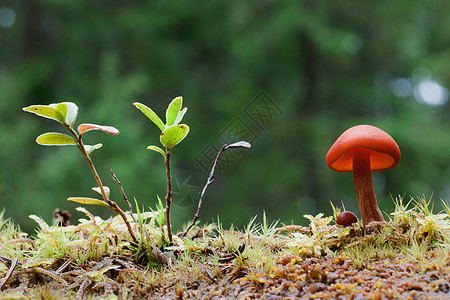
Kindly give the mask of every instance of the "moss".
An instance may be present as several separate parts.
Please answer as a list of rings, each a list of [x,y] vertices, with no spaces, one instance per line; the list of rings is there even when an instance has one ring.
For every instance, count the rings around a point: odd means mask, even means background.
[[[434,213],[429,201],[414,198],[406,204],[400,196],[396,201],[396,208],[388,220],[370,233],[359,222],[345,228],[334,224],[340,208],[334,208],[335,212],[331,217],[304,215],[310,222],[309,227],[290,225],[267,224],[265,215],[259,225],[254,217],[242,231],[232,227],[226,231],[220,223],[193,227],[188,237],[182,239],[174,234],[172,247],[168,247],[158,220],[163,210],[145,212],[135,216],[135,223],[129,215],[130,225],[139,238],[138,244],[131,241],[128,229],[119,215],[104,221],[82,208],[78,208],[88,216],[73,226],[50,226],[37,216],[30,216],[40,225],[35,237],[30,238],[11,222],[1,216],[0,249],[0,275],[3,280],[1,298],[15,299],[30,298],[50,299],[79,298],[138,298],[150,296],[154,298],[178,298],[245,297],[288,297],[323,298],[355,293],[365,298],[391,298],[411,296],[439,296],[450,292],[450,218],[446,204],[442,212]],[[12,269],[16,257],[17,265]]]

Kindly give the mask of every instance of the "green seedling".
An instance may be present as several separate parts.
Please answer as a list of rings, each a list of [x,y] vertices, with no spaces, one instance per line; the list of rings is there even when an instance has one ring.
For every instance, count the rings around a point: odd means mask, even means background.
[[[23,108],[24,111],[33,113],[39,116],[54,120],[60,123],[71,135],[55,132],[44,133],[37,137],[36,142],[41,145],[48,146],[62,146],[75,145],[85,158],[94,176],[98,186],[92,189],[102,195],[103,200],[85,197],[71,197],[67,200],[85,204],[98,205],[105,206],[115,212],[119,213],[123,219],[127,227],[132,239],[136,242],[135,236],[124,212],[115,202],[109,199],[110,191],[108,187],[103,185],[99,175],[95,168],[91,158],[91,154],[103,145],[99,143],[94,145],[85,145],[82,140],[82,136],[87,132],[94,130],[99,130],[107,133],[113,135],[119,134],[119,130],[111,126],[104,126],[95,124],[85,123],[78,126],[77,131],[73,127],[78,114],[78,109],[77,105],[71,102],[63,102],[47,105],[33,105]]]
[[[158,152],[163,156],[166,168],[167,185],[166,204],[166,223],[169,242],[172,245],[172,233],[170,223],[170,207],[172,199],[172,193],[170,165],[170,159],[171,149],[183,140],[189,132],[189,127],[185,124],[180,124],[188,108],[186,107],[182,109],[182,97],[177,97],[171,101],[166,111],[166,123],[164,124],[163,122],[153,110],[141,103],[138,102],[132,103],[145,115],[161,130],[160,139],[161,144],[165,147],[165,151],[159,147],[151,145],[146,148]]]

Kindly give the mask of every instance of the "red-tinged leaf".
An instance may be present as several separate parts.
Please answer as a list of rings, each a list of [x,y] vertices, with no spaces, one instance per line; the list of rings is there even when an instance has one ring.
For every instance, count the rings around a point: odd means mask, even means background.
[[[78,130],[81,136],[83,133],[93,130],[99,130],[107,133],[112,135],[116,135],[119,134],[119,130],[114,127],[110,126],[105,126],[94,124],[85,123],[78,126]]]

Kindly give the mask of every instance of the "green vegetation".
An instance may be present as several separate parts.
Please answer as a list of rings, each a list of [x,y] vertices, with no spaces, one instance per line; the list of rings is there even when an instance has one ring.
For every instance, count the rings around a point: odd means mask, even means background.
[[[363,1],[290,1],[209,2],[126,1],[115,3],[60,0],[40,2],[5,1],[0,8],[0,201],[4,210],[0,219],[0,298],[127,298],[154,297],[207,299],[228,297],[269,298],[343,298],[350,293],[365,299],[438,297],[450,291],[449,183],[450,133],[450,83],[448,37],[450,2],[407,0],[378,3]],[[341,132],[357,124],[369,124],[388,132],[401,148],[401,160],[395,169],[371,173],[380,211],[387,223],[375,222],[374,227],[366,226],[362,217],[352,215],[358,208],[350,173],[337,176],[326,167],[326,151]],[[149,137],[157,136],[141,112],[157,126],[161,144],[148,146]],[[22,109],[53,121],[40,123],[23,115]],[[179,96],[167,106],[174,93],[189,99],[189,115]],[[99,198],[84,197],[82,192],[93,186]],[[215,188],[210,191],[199,220],[206,189],[215,181]],[[125,202],[112,201],[117,198],[112,184],[119,188]],[[412,195],[410,202],[398,197],[392,202],[393,195]],[[35,147],[34,138],[40,145],[77,147]],[[172,150],[189,134],[189,141]],[[134,99],[150,99],[147,106]],[[443,202],[443,212],[432,207]],[[150,156],[144,147],[159,153]],[[338,223],[338,216],[352,217]],[[162,156],[166,172],[160,171]],[[85,175],[88,168],[95,177]],[[262,218],[252,216],[263,211]]]
[[[326,153],[333,141],[346,129],[357,124],[371,124],[387,132],[398,142],[403,158],[396,169],[372,174],[380,211],[391,212],[394,208],[390,195],[433,196],[434,201],[449,200],[450,102],[432,105],[424,101],[419,89],[434,81],[448,90],[450,86],[448,35],[450,2],[405,0],[386,3],[343,1],[297,1],[281,3],[265,0],[241,3],[212,1],[199,7],[197,3],[150,1],[118,4],[63,1],[39,2],[6,1],[1,5],[16,12],[15,24],[0,29],[0,200],[8,216],[20,224],[24,231],[31,233],[36,225],[25,216],[37,213],[49,223],[54,208],[70,211],[75,219],[83,216],[75,210],[77,204],[63,200],[95,185],[80,165],[80,158],[70,150],[41,149],[34,147],[34,138],[42,131],[58,131],[49,123],[38,124],[31,118],[24,118],[21,108],[32,104],[71,101],[81,108],[79,121],[113,125],[122,132],[119,136],[111,136],[93,132],[83,138],[87,144],[103,143],[102,154],[94,157],[103,184],[112,188],[115,184],[108,171],[112,167],[131,196],[154,207],[157,193],[164,199],[166,178],[164,172],[157,172],[161,158],[144,151],[155,131],[130,103],[141,100],[163,119],[168,100],[179,94],[189,101],[189,111],[183,119],[191,128],[189,142],[180,144],[171,162],[173,181],[172,227],[178,231],[195,212],[197,196],[217,152],[223,144],[243,140],[251,142],[254,155],[230,153],[220,166],[217,176],[224,176],[210,192],[211,205],[203,207],[201,218],[203,222],[215,220],[219,210],[223,224],[243,227],[256,211],[266,210],[270,221],[278,219],[285,223],[306,224],[303,213],[331,215],[330,200],[336,203],[344,202],[348,210],[358,212],[351,174],[336,175],[327,168],[325,160]],[[101,207],[92,207],[95,214],[106,218],[110,212]],[[430,90],[445,96],[446,92],[429,85]]]
[[[76,209],[88,216],[77,225],[71,225],[68,219],[63,222],[58,219],[52,227],[36,215],[29,216],[40,226],[36,236],[32,238],[1,216],[0,255],[4,276],[0,286],[5,289],[4,297],[30,297],[58,293],[58,297],[139,297],[145,294],[167,296],[166,286],[170,286],[176,297],[180,299],[185,295],[197,296],[196,292],[187,287],[187,282],[197,282],[206,276],[206,285],[222,281],[235,285],[255,287],[257,295],[268,293],[267,287],[286,280],[292,285],[299,282],[326,283],[332,290],[328,293],[355,293],[358,282],[343,286],[335,277],[330,281],[329,273],[342,272],[328,265],[336,263],[347,270],[350,262],[352,270],[362,271],[379,269],[378,264],[383,261],[388,264],[421,266],[421,273],[439,271],[444,281],[450,264],[450,217],[448,204],[442,200],[444,210],[435,215],[431,201],[422,198],[405,203],[402,196],[395,199],[395,212],[389,214],[389,222],[377,221],[365,226],[362,221],[350,222],[344,226],[337,221],[345,207],[337,207],[331,203],[333,215],[325,218],[322,212],[315,216],[303,215],[310,222],[308,227],[270,223],[264,211],[261,224],[256,224],[256,217],[252,218],[242,231],[232,227],[226,231],[221,223],[202,225],[197,223],[206,189],[214,182],[214,174],[223,151],[234,148],[249,148],[250,144],[243,141],[223,146],[217,154],[205,186],[199,196],[198,210],[190,224],[180,234],[172,235],[170,223],[170,206],[172,198],[170,163],[171,149],[186,137],[190,128],[181,122],[187,108],[182,109],[182,97],[177,97],[167,106],[165,123],[148,107],[140,103],[133,104],[161,129],[160,140],[166,151],[156,146],[147,146],[163,156],[166,167],[167,184],[166,207],[159,198],[156,208],[148,212],[141,210],[137,200],[134,214],[121,183],[112,172],[131,211],[125,212],[110,198],[110,188],[103,185],[90,155],[103,144],[85,145],[82,138],[86,132],[97,130],[116,135],[120,132],[115,127],[86,123],[80,124],[76,131],[74,127],[79,108],[72,102],[28,106],[22,110],[59,122],[72,136],[54,132],[38,135],[36,143],[46,146],[58,146],[75,145],[85,158],[98,184],[93,190],[102,195],[104,200],[82,197],[69,197],[68,200],[84,204],[105,206],[119,214],[104,221],[81,206]],[[309,269],[307,260],[313,258],[322,259],[322,264]],[[293,267],[302,264],[300,274],[292,275]],[[132,274],[136,277],[130,282],[126,279]],[[440,286],[431,293],[441,293]],[[270,287],[270,294],[278,290]],[[314,298],[323,295],[314,293]],[[23,283],[16,286],[18,279]]]
[[[166,123],[164,124],[162,120],[148,107],[138,102],[132,103],[141,111],[161,130],[160,139],[165,148],[165,151],[156,146],[149,146],[146,148],[160,153],[164,157],[164,161],[166,168],[167,183],[166,206],[166,215],[167,233],[170,245],[172,242],[172,233],[170,219],[170,207],[172,200],[172,183],[170,167],[170,163],[171,149],[185,138],[189,132],[189,127],[185,124],[179,124],[182,120],[184,115],[187,111],[187,107],[182,109],[182,97],[177,97],[170,103],[166,111]]]
[[[93,198],[79,197],[70,197],[68,200],[84,204],[88,204],[105,206],[109,208],[113,211],[119,213],[127,226],[130,235],[133,240],[137,242],[126,216],[122,209],[113,201],[109,199],[110,192],[110,188],[103,185],[98,173],[92,161],[91,156],[93,151],[100,148],[103,144],[89,145],[84,145],[82,139],[82,135],[87,132],[94,130],[99,130],[114,135],[120,134],[116,128],[109,126],[103,126],[95,124],[85,123],[78,126],[78,134],[73,127],[78,114],[78,108],[75,103],[67,102],[61,102],[63,103],[51,104],[47,106],[43,105],[34,105],[23,108],[24,111],[33,113],[39,116],[55,120],[64,126],[70,133],[73,137],[60,133],[51,132],[42,134],[36,138],[36,142],[41,145],[50,146],[57,146],[76,145],[79,151],[82,153],[88,164],[99,187],[95,187],[92,189],[102,195],[103,200]]]
[[[227,282],[231,291],[234,285],[241,285],[243,294],[253,290],[263,292],[265,287],[276,287],[277,280],[287,280],[295,285],[297,281],[312,284],[323,282],[341,293],[368,293],[356,287],[364,283],[344,284],[345,273],[335,278],[331,276],[331,271],[340,266],[344,266],[349,274],[354,270],[371,273],[374,278],[379,270],[378,263],[393,265],[399,264],[410,265],[408,273],[427,274],[448,274],[450,263],[450,217],[448,209],[434,214],[432,204],[423,198],[405,203],[402,197],[398,197],[395,202],[396,208],[380,232],[369,234],[365,233],[360,222],[346,228],[336,225],[334,217],[304,215],[309,221],[309,227],[290,225],[269,224],[264,213],[260,225],[253,217],[242,231],[232,227],[226,230],[220,222],[193,227],[186,239],[173,235],[173,245],[164,252],[154,245],[161,244],[161,219],[165,214],[162,204],[156,210],[149,212],[137,212],[134,216],[139,222],[131,222],[133,230],[140,233],[141,244],[136,248],[129,239],[129,233],[121,217],[117,216],[106,220],[94,216],[84,208],[77,209],[88,217],[81,219],[79,224],[65,227],[47,225],[41,218],[34,215],[29,216],[40,225],[38,231],[32,239],[2,216],[0,238],[0,271],[5,273],[12,264],[12,258],[17,258],[15,270],[3,285],[3,297],[29,297],[56,293],[62,298],[101,297],[123,298],[130,297],[169,295],[194,296],[196,291],[192,284],[215,284],[222,281]],[[315,265],[308,270],[308,261],[323,259],[323,266]],[[298,274],[288,273],[298,267],[306,269]],[[381,294],[387,297],[390,293],[386,285]],[[319,297],[322,293],[318,290],[310,296]],[[442,293],[438,285],[433,293]],[[396,277],[398,281],[409,280]],[[16,284],[20,277],[21,285]]]
[[[120,134],[118,130],[111,126],[105,126],[88,123],[84,123],[78,126],[78,134],[73,127],[78,114],[78,106],[70,101],[47,105],[34,105],[23,108],[24,111],[33,113],[39,116],[54,120],[62,124],[64,128],[68,130],[73,137],[60,133],[53,132],[41,134],[36,140],[37,144],[48,146],[60,146],[75,145],[85,158],[99,186],[92,189],[103,196],[103,200],[84,197],[69,197],[67,200],[85,204],[105,206],[118,213],[122,218],[134,243],[140,245],[146,242],[145,235],[142,235],[142,219],[139,219],[141,239],[137,240],[125,213],[115,202],[110,199],[110,188],[103,185],[98,173],[90,157],[93,151],[100,148],[103,144],[85,145],[82,140],[82,136],[86,131],[99,130],[114,135]],[[166,111],[166,124],[161,120],[153,110],[143,104],[137,102],[133,104],[149,118],[161,130],[160,139],[166,151],[156,146],[150,146],[146,148],[160,153],[163,157],[166,168],[167,185],[165,216],[158,221],[161,227],[166,223],[168,245],[172,244],[173,240],[170,219],[170,207],[172,200],[172,178],[170,168],[171,149],[186,137],[189,132],[189,127],[185,124],[180,124],[188,107],[182,108],[182,97],[177,97],[171,101]],[[207,188],[214,182],[213,176],[220,157],[225,150],[232,148],[249,148],[250,144],[244,141],[227,145],[226,143],[218,153],[205,187],[200,195],[198,209],[191,224],[182,235],[185,236],[198,219],[202,205],[203,198]],[[122,185],[111,169],[112,176],[118,184],[125,200],[129,206],[131,218],[136,221],[133,215],[132,206],[124,192]],[[161,230],[163,241],[166,234]],[[158,196],[159,206],[162,210],[161,202]]]

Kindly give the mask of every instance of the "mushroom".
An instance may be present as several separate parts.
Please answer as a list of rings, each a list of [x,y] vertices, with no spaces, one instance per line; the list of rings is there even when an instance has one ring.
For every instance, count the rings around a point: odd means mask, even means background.
[[[344,211],[340,213],[339,214],[336,219],[336,224],[346,227],[348,227],[357,222],[357,218],[353,212],[349,211]]]
[[[358,204],[363,224],[365,226],[373,221],[385,221],[378,206],[374,191],[371,173],[373,171],[381,171],[390,169],[394,167],[399,163],[401,155],[397,144],[392,137],[382,130],[376,127],[368,125],[359,125],[350,128],[343,133],[335,142],[327,153],[326,162],[329,168],[338,172],[353,172],[355,186]]]

